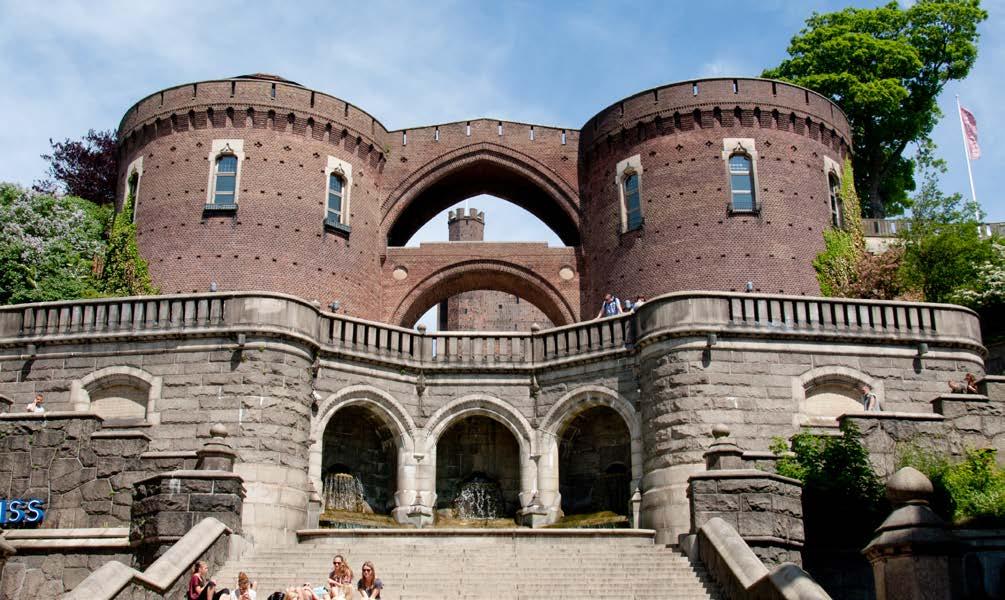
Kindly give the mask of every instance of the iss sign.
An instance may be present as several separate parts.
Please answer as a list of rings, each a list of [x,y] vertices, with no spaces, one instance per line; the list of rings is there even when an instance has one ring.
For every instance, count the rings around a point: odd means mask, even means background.
[[[0,499],[0,525],[37,524],[43,521],[45,516],[44,501],[40,499]]]

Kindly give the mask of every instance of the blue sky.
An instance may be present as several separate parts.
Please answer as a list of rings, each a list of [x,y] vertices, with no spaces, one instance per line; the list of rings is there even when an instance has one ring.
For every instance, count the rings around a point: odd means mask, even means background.
[[[272,72],[355,103],[393,129],[481,116],[577,128],[604,106],[638,91],[669,82],[708,76],[754,76],[783,59],[788,41],[812,11],[832,11],[848,5],[875,6],[876,1],[764,0],[703,12],[692,2],[665,0],[661,2],[405,2],[35,2],[0,0],[0,19],[5,29],[0,41],[0,107],[7,118],[0,130],[0,180],[29,184],[45,172],[39,155],[49,149],[48,138],[80,137],[88,128],[115,128],[123,112],[140,97],[174,84],[254,72]],[[943,180],[945,190],[969,193],[953,94],[958,93],[977,116],[984,156],[973,165],[978,198],[991,221],[1005,221],[1005,204],[997,192],[994,174],[1005,171],[1005,126],[995,108],[1005,91],[1005,0],[984,0],[992,17],[981,26],[980,59],[967,81],[949,86],[940,102],[946,115],[933,134],[951,171]],[[527,213],[493,198],[470,201],[488,212],[488,239],[545,239],[557,245],[555,236]],[[445,215],[426,226],[415,240],[445,239]]]

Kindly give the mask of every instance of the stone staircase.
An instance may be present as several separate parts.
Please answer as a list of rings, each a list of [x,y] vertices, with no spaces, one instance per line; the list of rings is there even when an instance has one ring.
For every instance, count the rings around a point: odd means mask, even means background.
[[[387,600],[492,599],[587,599],[718,600],[720,593],[702,569],[674,550],[653,544],[653,532],[642,530],[552,530],[512,529],[452,530],[446,529],[392,530],[313,530],[301,533],[301,543],[293,546],[255,549],[238,560],[229,561],[213,578],[223,587],[234,587],[238,572],[243,570],[256,582],[259,599],[292,584],[322,585],[326,580],[334,553],[344,555],[358,578],[363,561],[372,560],[385,587],[382,597]]]

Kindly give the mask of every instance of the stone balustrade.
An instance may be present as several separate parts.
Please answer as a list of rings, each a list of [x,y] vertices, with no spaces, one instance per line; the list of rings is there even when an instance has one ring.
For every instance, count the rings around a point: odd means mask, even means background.
[[[646,303],[636,313],[530,332],[425,332],[323,312],[320,308],[292,296],[258,292],[232,292],[26,304],[0,308],[0,347],[19,347],[30,356],[41,345],[71,344],[84,338],[92,342],[134,338],[231,336],[238,347],[249,340],[276,337],[294,338],[327,354],[415,369],[444,370],[527,370],[617,355],[667,338],[706,337],[712,345],[717,336],[790,340],[876,341],[917,345],[920,357],[932,346],[964,347],[982,352],[978,315],[967,309],[951,305],[722,293],[678,293],[661,296]]]

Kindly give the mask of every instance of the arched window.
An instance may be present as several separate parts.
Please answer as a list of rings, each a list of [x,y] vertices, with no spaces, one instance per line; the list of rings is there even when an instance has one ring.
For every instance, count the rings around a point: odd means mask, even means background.
[[[343,210],[344,180],[338,173],[331,173],[329,177],[328,189],[326,222],[330,224],[339,224],[343,222]]]
[[[236,187],[238,160],[236,155],[231,154],[223,154],[216,159],[215,180],[213,199],[213,205],[236,205]]]
[[[731,191],[731,202],[733,211],[751,212],[755,210],[756,204],[752,163],[750,156],[742,153],[735,153],[729,156],[729,171]]]
[[[139,180],[139,172],[133,171],[130,175],[128,179],[128,197],[135,203]]]
[[[829,189],[829,195],[830,207],[832,218],[832,226],[840,229],[843,225],[843,209],[840,196],[840,182],[834,173],[830,173],[828,177]]]
[[[626,172],[623,182],[623,190],[626,231],[634,230],[642,226],[643,222],[639,190],[639,178],[638,173],[633,170]]]

